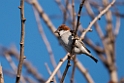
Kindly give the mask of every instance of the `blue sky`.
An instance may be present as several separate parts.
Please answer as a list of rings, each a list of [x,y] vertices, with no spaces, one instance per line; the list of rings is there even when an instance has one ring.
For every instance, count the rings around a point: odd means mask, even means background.
[[[50,61],[49,55],[42,39],[38,30],[37,25],[33,11],[32,6],[29,4],[25,3],[25,16],[26,20],[25,25],[25,49],[24,53],[26,57],[26,59],[30,61],[33,65],[42,75],[46,80],[49,76],[49,75],[44,64],[45,62],[48,63],[48,64],[52,72],[53,70],[53,68]],[[0,46],[4,46],[8,48],[9,48],[13,45],[15,45],[19,52],[20,47],[19,42],[20,44],[20,29],[21,31],[20,24],[20,11],[18,8],[19,4],[20,6],[20,1],[16,0],[1,0],[0,3]],[[109,81],[109,77],[108,72],[99,59],[99,62],[97,64],[87,57],[82,55],[83,56],[78,56],[78,58],[88,70],[95,82],[96,83],[106,83]],[[116,58],[117,70],[119,79],[123,77],[124,77],[124,68],[123,63],[124,55],[123,50],[124,52],[124,43],[123,45],[124,39],[123,35],[124,29],[124,20],[122,17],[121,22],[120,31],[117,37],[116,42]],[[64,56],[66,53],[64,49],[60,46],[58,41],[45,24],[41,18],[41,21],[43,28],[50,43],[55,57],[57,63],[59,62],[60,58],[64,57]],[[53,15],[57,15],[62,16],[62,12],[61,12],[56,4],[53,0],[43,0],[41,1],[39,0],[40,3],[44,10],[48,15],[49,16]],[[87,34],[87,36],[95,42],[98,42],[99,40],[93,26],[93,32]],[[2,65],[3,69],[12,69],[9,64],[4,58],[0,56],[0,61]],[[76,83],[80,83],[81,80],[84,83],[86,83],[86,81],[80,72],[76,70]],[[90,21],[89,17],[82,17],[81,20],[82,25],[85,27],[87,27]],[[62,24],[62,17],[58,19],[51,19],[56,28],[57,27]],[[15,82],[15,78],[11,78],[5,75],[4,74],[5,83],[11,83]],[[103,30],[105,26],[104,20],[104,16],[102,16],[101,21],[100,19],[99,24],[100,22]],[[70,80],[68,80],[71,73],[72,66],[71,66],[68,73],[70,75],[67,75],[65,80],[68,82]],[[124,13],[124,6],[119,6],[121,7],[118,7],[120,12],[123,13]],[[66,65],[66,61],[62,66],[60,70],[61,70],[62,73]],[[91,51],[94,56],[98,58],[96,54],[92,49],[88,47]],[[113,23],[115,23],[116,18],[113,18]],[[25,75],[25,71],[23,68],[23,75]],[[78,8],[78,4],[76,4],[77,7],[75,8]],[[18,64],[16,60],[15,59],[17,65]],[[81,11],[85,11],[84,9]]]

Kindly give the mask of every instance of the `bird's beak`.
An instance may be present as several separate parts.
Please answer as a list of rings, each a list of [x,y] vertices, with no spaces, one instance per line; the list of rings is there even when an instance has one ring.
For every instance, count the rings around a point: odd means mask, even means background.
[[[58,33],[58,30],[57,30],[53,33]]]

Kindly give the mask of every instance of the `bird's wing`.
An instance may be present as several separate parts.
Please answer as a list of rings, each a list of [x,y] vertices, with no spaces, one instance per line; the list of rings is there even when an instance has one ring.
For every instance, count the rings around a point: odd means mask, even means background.
[[[86,50],[90,53],[91,53],[89,49],[87,49],[84,43],[80,40],[80,42]]]
[[[89,53],[91,53],[90,50],[87,49],[85,45],[80,39],[77,35],[76,35],[74,39],[75,40],[79,40],[80,42]],[[74,30],[70,30],[70,31],[72,34],[73,37],[74,35]]]

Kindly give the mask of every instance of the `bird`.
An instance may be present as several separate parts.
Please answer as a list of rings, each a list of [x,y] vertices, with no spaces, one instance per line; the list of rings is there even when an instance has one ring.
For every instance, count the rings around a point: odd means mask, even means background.
[[[62,26],[61,24],[55,32],[56,33],[58,33],[60,44],[62,44],[62,45],[66,50],[68,52],[74,54],[84,54],[91,58],[92,59],[97,63],[98,61],[94,56],[93,57],[90,51],[91,50],[88,50],[83,42],[77,35],[75,37],[74,34],[74,30],[70,30],[70,28],[64,24],[62,24]]]

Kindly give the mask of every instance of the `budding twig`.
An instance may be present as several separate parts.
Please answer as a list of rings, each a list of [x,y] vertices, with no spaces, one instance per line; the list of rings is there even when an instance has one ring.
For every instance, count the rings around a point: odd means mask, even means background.
[[[21,34],[20,47],[20,57],[18,67],[16,79],[16,83],[19,83],[20,81],[22,68],[23,63],[24,59],[24,35],[25,31],[24,33],[25,27],[25,23],[26,19],[24,17],[24,0],[21,0],[20,3],[20,8],[19,6],[21,18]]]

